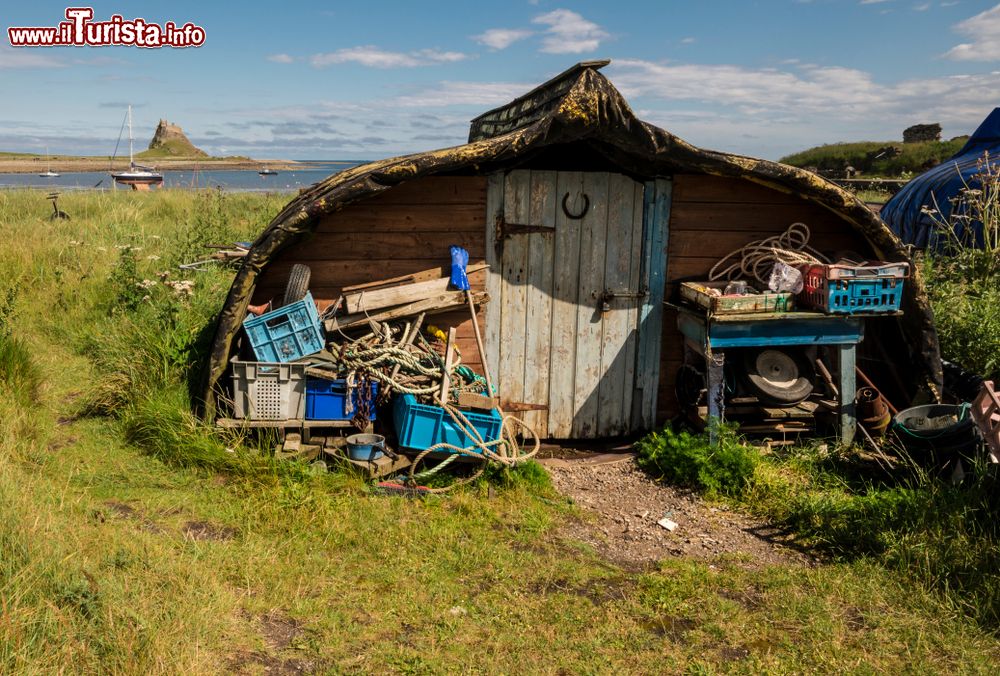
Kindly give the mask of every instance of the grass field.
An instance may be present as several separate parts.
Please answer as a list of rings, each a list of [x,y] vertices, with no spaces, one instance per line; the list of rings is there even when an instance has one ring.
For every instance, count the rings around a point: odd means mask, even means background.
[[[59,203],[73,220],[49,221],[50,204],[36,192],[0,192],[0,333],[0,671],[7,673],[189,673],[286,671],[424,673],[461,671],[510,673],[919,672],[996,673],[1000,645],[986,617],[921,573],[921,561],[898,561],[825,542],[828,507],[855,490],[832,469],[821,475],[804,469],[830,460],[805,456],[762,461],[755,489],[738,502],[791,523],[827,558],[817,566],[765,566],[738,556],[703,562],[672,558],[646,570],[622,569],[562,533],[562,524],[586,515],[555,492],[537,466],[464,489],[447,497],[415,500],[374,496],[360,479],[342,470],[319,475],[298,464],[275,464],[248,440],[222,436],[191,417],[189,387],[197,378],[212,315],[221,305],[232,274],[222,269],[193,274],[193,293],[164,284],[183,280],[175,264],[201,256],[204,245],[253,238],[288,198],[280,196],[162,191],[153,194],[69,193]],[[864,517],[866,504],[856,504],[856,521],[836,522],[842,541]],[[811,499],[812,513],[787,496],[797,490]]]
[[[928,165],[933,166],[939,164],[955,154],[967,142],[967,137],[961,137],[953,140],[910,143],[890,142],[858,142],[829,144],[815,147],[781,158],[781,162],[795,166],[813,168],[823,171],[841,171],[847,166],[852,166],[866,178],[873,177],[893,178],[916,175],[925,171]],[[896,148],[899,154],[887,154],[882,151],[889,146]]]

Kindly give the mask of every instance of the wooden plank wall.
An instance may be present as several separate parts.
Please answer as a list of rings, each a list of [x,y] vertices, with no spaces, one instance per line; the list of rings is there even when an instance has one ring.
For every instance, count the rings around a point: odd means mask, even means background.
[[[469,250],[470,264],[484,261],[485,250],[486,177],[424,177],[397,186],[377,196],[324,217],[312,235],[281,253],[260,275],[252,303],[262,303],[281,296],[292,264],[300,262],[309,265],[312,271],[310,289],[319,304],[337,300],[343,287],[395,276],[426,273],[434,277],[450,269],[449,246],[455,243]],[[428,317],[425,324],[433,324],[446,331],[453,326],[458,329],[458,343],[463,362],[478,370],[480,365],[469,309]],[[474,291],[485,290],[485,270],[469,276]],[[480,329],[484,324],[484,310],[479,310]]]
[[[741,179],[679,174],[674,177],[672,204],[669,224],[666,299],[673,300],[678,280],[705,279],[714,264],[728,253],[754,240],[781,233],[794,222],[804,222],[812,232],[811,245],[822,252],[853,251],[869,257],[872,253],[864,239],[837,215],[815,204]],[[676,314],[668,308],[663,317],[663,337],[657,419],[661,423],[678,412],[674,391],[675,376],[683,357],[682,338],[676,327]]]

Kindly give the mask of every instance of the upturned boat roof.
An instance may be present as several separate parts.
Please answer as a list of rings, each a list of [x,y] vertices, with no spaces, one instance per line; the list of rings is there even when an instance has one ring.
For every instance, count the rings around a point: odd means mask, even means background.
[[[468,144],[386,159],[357,166],[331,176],[301,193],[278,213],[253,244],[237,274],[219,317],[204,384],[204,413],[214,417],[216,387],[225,372],[233,341],[241,327],[259,275],[279,253],[312,231],[323,216],[417,178],[434,174],[466,172],[481,175],[520,165],[565,145],[581,145],[621,172],[640,177],[669,176],[676,173],[696,173],[744,179],[787,194],[793,194],[836,213],[867,240],[877,257],[891,261],[910,261],[902,244],[872,210],[850,193],[811,172],[775,162],[695,147],[665,130],[638,119],[623,96],[600,71],[609,61],[590,61],[576,65],[506,105],[487,112],[473,120]],[[901,322],[921,387],[932,397],[939,397],[942,380],[938,343],[930,306],[918,270],[911,264],[911,278],[905,288]]]

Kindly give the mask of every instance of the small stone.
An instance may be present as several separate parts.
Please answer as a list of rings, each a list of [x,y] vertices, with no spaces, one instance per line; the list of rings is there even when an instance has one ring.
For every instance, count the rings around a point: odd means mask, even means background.
[[[662,527],[669,531],[674,531],[678,527],[677,523],[667,518],[664,518],[657,521],[657,524]]]
[[[462,616],[467,614],[467,610],[461,606],[454,606],[447,611],[453,616]]]

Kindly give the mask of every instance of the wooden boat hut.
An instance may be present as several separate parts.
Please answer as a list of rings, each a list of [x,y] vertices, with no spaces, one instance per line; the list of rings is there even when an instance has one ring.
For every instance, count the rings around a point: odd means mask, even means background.
[[[719,259],[748,242],[785,231],[794,221],[808,224],[816,250],[852,251],[877,260],[906,261],[906,251],[878,217],[854,196],[811,173],[777,163],[697,148],[661,129],[639,120],[616,88],[598,71],[607,61],[581,63],[508,104],[474,119],[466,145],[368,163],[331,176],[294,198],[255,241],[235,279],[220,316],[207,371],[205,411],[213,417],[248,306],[280,297],[293,263],[307,263],[312,270],[311,291],[320,307],[336,300],[344,287],[409,274],[416,280],[445,275],[449,244],[467,248],[471,264],[485,262],[489,267],[470,275],[474,291],[487,291],[489,299],[478,315],[491,369],[503,402],[528,402],[546,407],[524,415],[543,437],[562,439],[606,437],[652,429],[678,410],[673,384],[684,351],[674,312],[664,305],[679,279],[702,279]],[[888,354],[903,364],[894,380],[907,396],[937,397],[941,378],[935,329],[919,276],[908,281],[902,316],[869,322],[860,359],[870,352],[869,370]],[[438,327],[456,326],[464,364],[479,367],[468,308],[432,317]]]

